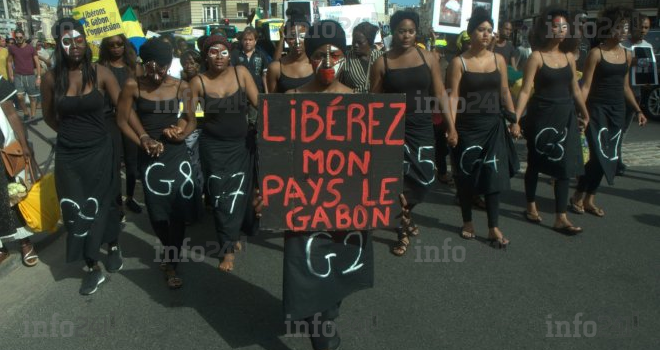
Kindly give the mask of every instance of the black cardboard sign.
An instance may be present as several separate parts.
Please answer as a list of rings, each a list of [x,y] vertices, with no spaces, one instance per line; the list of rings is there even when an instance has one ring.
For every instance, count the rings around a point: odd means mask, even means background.
[[[259,185],[264,205],[261,222],[261,230],[323,231],[366,230],[377,228],[395,227],[397,223],[395,219],[401,210],[398,198],[402,188],[405,117],[405,95],[399,94],[259,94],[260,117],[258,145],[259,155]]]

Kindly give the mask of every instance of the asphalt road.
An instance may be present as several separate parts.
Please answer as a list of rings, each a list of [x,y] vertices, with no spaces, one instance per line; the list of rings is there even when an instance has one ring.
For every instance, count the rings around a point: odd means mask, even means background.
[[[540,226],[526,222],[521,213],[524,203],[522,174],[512,180],[512,190],[502,195],[500,227],[511,243],[507,252],[492,249],[484,240],[487,233],[485,213],[477,210],[475,216],[478,241],[466,241],[457,236],[461,222],[459,209],[453,202],[453,188],[437,185],[428,202],[418,207],[415,219],[423,231],[404,257],[398,259],[388,252],[395,237],[392,232],[375,232],[376,287],[353,295],[344,301],[338,323],[345,349],[660,349],[660,272],[658,261],[660,240],[660,123],[652,122],[644,129],[634,127],[625,140],[625,149],[637,152],[625,177],[616,178],[616,186],[603,186],[597,201],[606,212],[606,217],[570,215],[586,232],[574,238],[551,231],[554,204],[550,187],[542,176],[538,201],[544,221]],[[124,253],[124,270],[109,276],[96,294],[86,297],[78,295],[82,265],[64,263],[65,234],[36,237],[41,263],[32,269],[20,266],[14,245],[13,258],[0,265],[0,347],[7,349],[283,349],[312,349],[307,338],[294,335],[296,327],[286,323],[281,304],[283,237],[274,234],[248,238],[245,251],[239,254],[233,274],[218,272],[216,259],[207,257],[181,265],[184,287],[177,291],[169,291],[155,261],[157,241],[150,229],[146,214],[130,214],[120,240]],[[208,215],[203,222],[189,228],[190,246],[209,251],[214,245],[213,221]],[[42,141],[34,140],[38,158],[43,163],[49,149]],[[438,261],[426,256],[426,251],[439,251]]]

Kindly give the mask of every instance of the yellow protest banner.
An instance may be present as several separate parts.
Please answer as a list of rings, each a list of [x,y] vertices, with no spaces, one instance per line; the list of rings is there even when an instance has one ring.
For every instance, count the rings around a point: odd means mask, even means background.
[[[81,6],[74,8],[72,12],[73,18],[81,21],[84,26],[86,36],[88,41],[100,40],[106,37],[122,34],[123,32],[121,15],[117,7],[115,0],[100,0]]]

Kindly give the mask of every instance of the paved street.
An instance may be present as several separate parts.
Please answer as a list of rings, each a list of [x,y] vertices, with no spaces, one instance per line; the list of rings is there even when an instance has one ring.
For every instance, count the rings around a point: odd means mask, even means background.
[[[404,257],[398,259],[388,251],[396,236],[391,232],[375,232],[375,288],[357,293],[344,301],[338,323],[344,349],[660,349],[660,271],[658,262],[660,237],[660,122],[651,121],[645,129],[633,126],[624,143],[624,159],[631,165],[625,177],[617,177],[615,186],[603,186],[597,202],[607,212],[605,217],[569,214],[574,223],[586,229],[583,234],[572,238],[552,231],[554,201],[547,177],[540,178],[538,202],[544,221],[539,227],[523,219],[524,197],[521,173],[512,182],[512,190],[502,195],[500,227],[511,243],[507,252],[491,249],[485,241],[487,233],[485,212],[475,211],[477,241],[466,241],[459,238],[460,210],[454,203],[453,188],[438,185],[426,204],[420,205],[415,219],[422,229]],[[0,347],[4,349],[284,349],[312,349],[307,338],[294,335],[295,327],[285,322],[281,303],[283,238],[273,234],[247,238],[246,251],[239,253],[233,274],[218,272],[217,259],[198,255],[202,248],[207,256],[215,240],[211,216],[188,230],[188,257],[194,249],[196,260],[181,265],[184,288],[170,292],[155,261],[157,244],[145,214],[127,214],[127,223],[120,239],[124,254],[124,269],[109,275],[97,293],[85,298],[78,294],[83,265],[64,263],[66,234],[35,237],[41,264],[29,269],[20,265],[15,245],[10,245],[12,258],[0,265]],[[50,150],[42,141],[34,139],[38,160],[44,161]],[[36,128],[47,130],[43,122]]]

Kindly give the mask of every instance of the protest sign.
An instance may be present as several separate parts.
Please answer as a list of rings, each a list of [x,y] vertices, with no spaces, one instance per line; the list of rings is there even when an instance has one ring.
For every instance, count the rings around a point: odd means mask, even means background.
[[[467,24],[473,10],[478,7],[483,7],[490,13],[494,23],[494,32],[496,32],[498,27],[499,12],[500,6],[500,0],[435,0],[433,7],[433,30],[437,32],[454,34],[458,34],[462,31],[467,29]]]
[[[652,47],[644,46],[637,46],[633,45],[632,47],[633,57],[636,58],[636,65],[632,66],[631,83],[633,86],[658,85],[658,74],[656,61]]]
[[[301,231],[365,230],[376,228],[394,227],[399,223],[395,218],[401,211],[398,197],[402,190],[405,114],[405,94],[261,94],[259,101],[260,116],[258,145],[260,188],[264,206],[260,229],[276,231],[286,230]]]
[[[74,8],[72,12],[72,17],[83,24],[86,36],[88,41],[99,41],[106,37],[123,34],[124,32],[121,15],[114,0],[100,0],[81,6]]]
[[[377,25],[378,21],[378,17],[375,8],[373,4],[362,4],[360,5],[332,6],[319,8],[319,15],[321,20],[334,20],[338,22],[344,30],[346,35],[347,45],[351,45],[353,29],[360,23],[365,21]]]

